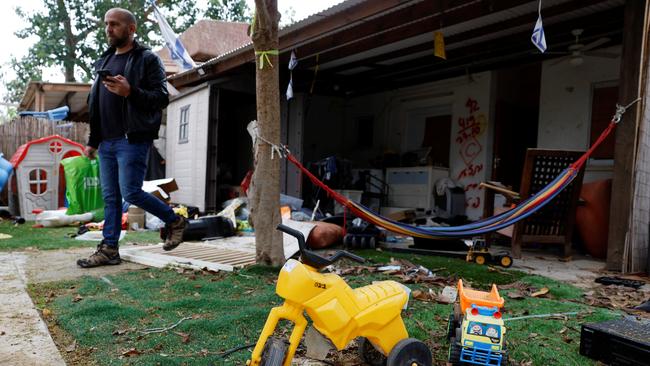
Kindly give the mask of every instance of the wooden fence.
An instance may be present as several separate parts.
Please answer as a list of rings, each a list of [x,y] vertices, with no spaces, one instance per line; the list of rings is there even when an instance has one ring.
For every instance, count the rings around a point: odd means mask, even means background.
[[[11,121],[0,125],[0,152],[4,154],[4,158],[9,160],[20,146],[29,141],[43,137],[54,135],[59,135],[86,146],[89,130],[89,123],[62,121],[53,121],[29,117],[18,117]]]

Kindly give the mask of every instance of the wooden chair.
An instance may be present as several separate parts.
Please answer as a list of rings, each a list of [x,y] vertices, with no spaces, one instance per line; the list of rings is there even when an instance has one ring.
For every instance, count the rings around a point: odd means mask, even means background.
[[[550,244],[563,244],[564,257],[569,257],[571,253],[571,241],[574,227],[575,215],[584,173],[582,168],[575,180],[544,207],[532,215],[513,225],[511,237],[512,257],[521,258],[521,245],[527,243]],[[481,183],[485,190],[484,216],[489,217],[495,214],[494,205],[494,198],[495,192],[505,195],[507,205],[524,200],[538,192],[558,176],[558,174],[581,156],[584,152],[576,151],[550,150],[541,149],[527,149],[522,177],[520,193],[518,193],[494,182]],[[495,234],[489,234],[488,240]],[[497,209],[497,213],[505,211]]]

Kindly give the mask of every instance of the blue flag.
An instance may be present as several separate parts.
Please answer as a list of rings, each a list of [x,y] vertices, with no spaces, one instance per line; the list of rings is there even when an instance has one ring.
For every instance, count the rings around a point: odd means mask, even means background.
[[[541,13],[541,0],[540,0],[538,10],[538,18],[533,31],[531,38],[532,43],[543,53],[546,51],[547,47],[544,32]]]
[[[182,44],[180,40],[176,35],[157,6],[154,1],[150,1],[153,8],[154,15],[160,27],[162,35],[169,50],[172,60],[176,62],[183,71],[191,69],[196,66],[189,54]]]

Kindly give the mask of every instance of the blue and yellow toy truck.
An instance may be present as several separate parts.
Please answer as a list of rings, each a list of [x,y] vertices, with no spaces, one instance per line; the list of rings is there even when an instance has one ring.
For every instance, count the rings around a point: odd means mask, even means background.
[[[454,365],[479,365],[494,366],[507,365],[507,352],[504,338],[506,331],[501,313],[504,302],[494,284],[490,292],[478,291],[464,288],[461,280],[459,280],[458,287],[459,304],[455,304],[454,313],[450,315],[448,329],[448,336],[450,343],[448,362]]]

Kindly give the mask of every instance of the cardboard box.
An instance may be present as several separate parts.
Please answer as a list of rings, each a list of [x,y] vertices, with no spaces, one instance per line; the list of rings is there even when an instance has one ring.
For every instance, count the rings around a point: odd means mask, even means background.
[[[170,197],[170,193],[178,190],[177,184],[174,178],[167,178],[163,179],[149,181],[144,181],[142,188],[144,191],[149,193],[164,201],[169,201]]]

